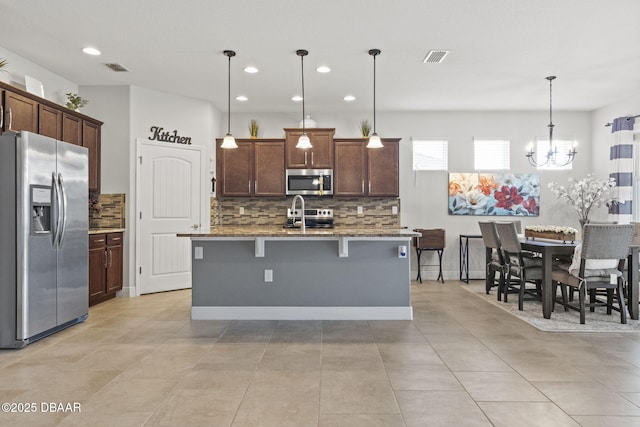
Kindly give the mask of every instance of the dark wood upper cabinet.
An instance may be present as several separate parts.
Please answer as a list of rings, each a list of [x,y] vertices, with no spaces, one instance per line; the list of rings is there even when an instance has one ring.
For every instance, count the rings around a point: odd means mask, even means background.
[[[334,150],[333,137],[335,133],[335,128],[315,128],[305,129],[305,132],[310,139],[312,146],[310,149],[302,149],[296,148],[298,140],[302,133],[302,129],[294,128],[285,128],[286,156],[286,169],[304,169],[308,168],[319,169],[329,169],[333,168],[334,160]]]
[[[367,180],[366,157],[366,152],[364,147],[366,144],[366,140],[357,139],[353,140],[335,141],[335,148],[334,187],[334,195],[339,196],[361,196],[365,195],[365,184]]]
[[[62,140],[69,143],[76,145],[82,146],[82,119],[76,116],[71,115],[63,112],[62,119]]]
[[[383,147],[375,149],[366,149],[367,139],[361,138],[335,139],[334,196],[341,196],[399,197],[399,139],[382,138]]]
[[[55,139],[60,140],[62,136],[62,114],[60,110],[45,105],[39,104],[38,108],[39,110],[38,119],[39,123],[38,128],[38,133]]]
[[[285,142],[281,139],[236,139],[237,149],[224,149],[220,148],[223,139],[216,139],[216,159],[217,193],[218,197],[237,197],[256,196],[285,197]]]
[[[3,113],[4,111],[3,130],[6,131],[11,130],[16,132],[23,131],[28,131],[38,133],[38,102],[34,100],[11,91],[5,90]]]
[[[239,148],[231,149],[225,149],[219,148],[223,140],[217,139],[216,146],[217,194],[222,197],[227,196],[251,196],[252,192],[253,170],[252,172],[253,156],[253,142],[235,140]]]
[[[101,160],[101,125],[87,120],[82,119],[82,146],[88,148],[89,176],[89,191],[94,192],[100,192]]]
[[[381,148],[371,149],[367,149],[367,155],[368,159],[367,163],[369,182],[368,195],[376,197],[388,196],[399,197],[399,139],[384,139],[383,137],[382,142],[384,146]]]
[[[254,196],[285,196],[285,142],[281,141],[256,141],[254,144]]]
[[[0,81],[0,132],[10,130],[17,132],[22,131],[29,131],[74,144],[86,147],[88,151],[89,163],[89,191],[98,193],[100,189],[101,130],[102,122],[88,116],[27,92]]]

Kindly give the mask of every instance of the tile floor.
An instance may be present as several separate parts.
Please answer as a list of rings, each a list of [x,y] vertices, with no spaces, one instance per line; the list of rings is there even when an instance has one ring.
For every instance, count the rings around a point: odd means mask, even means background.
[[[0,413],[0,426],[279,426],[346,426],[350,427],[401,426],[640,426],[640,332],[587,334],[543,333],[461,289],[464,284],[453,281],[442,284],[435,282],[413,283],[414,321],[189,321],[190,291],[179,291],[110,301],[91,309],[89,320],[18,351],[0,351],[0,402],[37,403],[37,413]],[[81,403],[81,413],[42,411],[42,403]]]

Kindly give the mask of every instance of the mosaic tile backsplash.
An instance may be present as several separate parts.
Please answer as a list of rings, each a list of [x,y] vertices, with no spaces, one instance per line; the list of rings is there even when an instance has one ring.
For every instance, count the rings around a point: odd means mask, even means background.
[[[99,206],[100,206],[99,211],[90,207],[89,208],[89,228],[125,228],[126,207],[125,202],[125,194],[102,194],[93,196],[98,198]]]
[[[334,221],[336,227],[393,228],[400,228],[400,198],[336,198],[307,196],[305,200],[305,209],[316,209],[329,208],[334,210]],[[211,226],[228,225],[250,225],[281,226],[285,224],[287,208],[291,207],[292,197],[282,198],[239,198],[227,198],[219,199],[211,197]],[[363,215],[357,215],[357,206],[363,207]],[[398,210],[398,214],[393,214],[391,209],[395,206]],[[244,207],[244,214],[240,215],[240,207]]]

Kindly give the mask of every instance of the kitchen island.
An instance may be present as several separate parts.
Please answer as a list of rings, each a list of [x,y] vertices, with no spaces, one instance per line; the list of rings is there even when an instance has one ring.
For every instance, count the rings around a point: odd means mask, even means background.
[[[420,234],[404,229],[363,229],[345,228],[300,230],[275,227],[228,227],[213,227],[208,233],[177,234],[181,237],[189,237],[192,242],[192,319],[262,319],[299,320],[304,319],[345,320],[412,319],[409,252],[411,238]]]

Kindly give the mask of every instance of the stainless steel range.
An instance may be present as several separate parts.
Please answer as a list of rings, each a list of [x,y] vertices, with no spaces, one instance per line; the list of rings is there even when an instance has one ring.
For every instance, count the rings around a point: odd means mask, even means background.
[[[333,209],[304,209],[305,223],[307,228],[333,228],[334,226]],[[285,227],[290,228],[300,228],[301,226],[300,218],[302,213],[300,209],[295,209],[293,212],[289,207],[287,210],[287,222]],[[294,221],[294,216],[295,218],[295,224]]]

